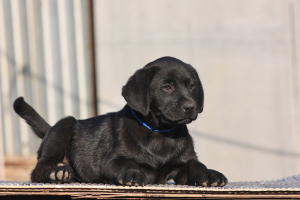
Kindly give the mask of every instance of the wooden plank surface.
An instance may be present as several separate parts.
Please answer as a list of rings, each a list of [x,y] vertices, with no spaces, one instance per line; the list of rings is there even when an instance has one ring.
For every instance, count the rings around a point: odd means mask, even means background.
[[[16,197],[32,195],[37,196],[67,196],[74,199],[88,198],[105,199],[114,199],[118,198],[127,199],[143,198],[152,199],[165,198],[188,199],[226,199],[230,198],[241,199],[267,199],[271,198],[282,199],[300,199],[300,175],[289,177],[283,179],[271,181],[239,182],[230,182],[224,187],[201,187],[169,184],[140,186],[121,186],[105,184],[91,184],[81,183],[59,184],[48,184],[24,182],[0,181],[0,196],[12,197],[12,195]]]

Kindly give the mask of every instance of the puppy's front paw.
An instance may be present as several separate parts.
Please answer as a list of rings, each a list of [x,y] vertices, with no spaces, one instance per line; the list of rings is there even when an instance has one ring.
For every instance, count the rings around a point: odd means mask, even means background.
[[[122,185],[133,186],[143,186],[148,184],[148,180],[144,174],[139,170],[133,169],[128,169],[130,170],[125,170],[125,171],[119,174],[118,179],[118,183]]]
[[[46,175],[50,182],[57,183],[66,183],[71,182],[72,172],[71,168],[66,164],[64,163],[57,163],[59,164],[55,167],[51,168],[46,171]]]
[[[228,182],[227,178],[221,173],[217,171],[209,169],[208,170],[202,171],[196,174],[191,180],[192,180],[192,184],[197,186],[212,187],[225,186]]]

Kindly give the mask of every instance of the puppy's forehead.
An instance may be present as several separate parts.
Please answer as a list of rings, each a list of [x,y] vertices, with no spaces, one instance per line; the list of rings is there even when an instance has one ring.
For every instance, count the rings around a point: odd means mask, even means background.
[[[179,80],[186,81],[191,81],[196,78],[195,77],[194,71],[192,67],[186,64],[185,65],[177,64],[176,62],[176,64],[161,66],[159,71],[154,78],[154,79],[158,79],[165,82],[172,81],[181,81]]]

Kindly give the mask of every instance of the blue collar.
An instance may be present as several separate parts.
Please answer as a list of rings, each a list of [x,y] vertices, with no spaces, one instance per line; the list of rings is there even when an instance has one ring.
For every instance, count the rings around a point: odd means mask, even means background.
[[[133,109],[131,108],[130,107],[131,111],[131,112],[137,121],[147,128],[152,131],[161,132],[169,132],[175,129],[177,127],[171,128],[173,129],[161,130],[155,130],[150,127],[139,119],[136,115]]]

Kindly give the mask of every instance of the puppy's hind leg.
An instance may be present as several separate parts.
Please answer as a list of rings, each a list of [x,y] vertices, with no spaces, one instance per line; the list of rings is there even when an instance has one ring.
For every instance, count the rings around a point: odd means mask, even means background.
[[[73,181],[74,173],[71,167],[67,164],[62,162],[66,154],[71,138],[74,133],[76,125],[76,119],[72,117],[68,117],[61,120],[54,125],[47,134],[44,138],[39,149],[38,154],[38,161],[36,166],[31,175],[32,182],[57,183],[64,183]]]

